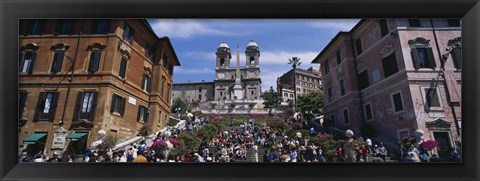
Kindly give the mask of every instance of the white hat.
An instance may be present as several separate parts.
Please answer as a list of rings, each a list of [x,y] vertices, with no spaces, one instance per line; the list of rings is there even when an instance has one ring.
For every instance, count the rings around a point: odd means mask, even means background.
[[[208,161],[212,161],[213,160],[212,157],[207,157],[206,161],[207,160]]]

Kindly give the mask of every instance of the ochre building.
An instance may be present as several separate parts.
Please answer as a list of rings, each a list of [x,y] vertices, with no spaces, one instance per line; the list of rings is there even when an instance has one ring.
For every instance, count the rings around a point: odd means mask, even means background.
[[[19,151],[27,150],[29,154],[45,153],[51,155],[54,151],[62,153],[80,153],[98,138],[97,132],[104,130],[107,136],[116,139],[118,143],[135,137],[144,125],[151,134],[163,128],[169,120],[174,65],[179,66],[179,61],[168,37],[157,37],[147,21],[143,19],[87,20],[51,19],[45,20],[37,19],[35,20],[20,20],[19,37]]]

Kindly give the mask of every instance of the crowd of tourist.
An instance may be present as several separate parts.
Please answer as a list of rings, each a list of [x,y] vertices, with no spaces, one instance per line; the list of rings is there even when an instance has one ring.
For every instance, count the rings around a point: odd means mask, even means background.
[[[332,159],[326,160],[326,150],[320,146],[309,142],[305,139],[307,135],[298,132],[293,136],[287,136],[286,131],[280,128],[272,128],[267,123],[256,124],[254,119],[246,120],[239,125],[235,125],[233,118],[226,129],[218,132],[212,139],[207,139],[200,134],[197,136],[202,142],[196,147],[189,150],[184,154],[172,153],[167,150],[158,153],[153,149],[149,148],[144,141],[132,144],[123,149],[104,151],[92,151],[87,148],[83,153],[83,158],[77,160],[74,155],[69,155],[65,158],[61,158],[56,152],[50,157],[41,154],[35,155],[28,155],[24,151],[19,158],[19,162],[237,162],[241,161],[252,162],[323,162],[332,161]],[[347,147],[341,143],[336,147],[333,161],[338,162],[385,162],[387,157],[391,155],[383,143],[373,145],[371,140],[368,139],[362,144],[353,143],[353,147]],[[188,132],[195,133],[205,125],[211,122],[208,118],[198,118],[190,115],[184,127],[170,127],[165,131],[157,135],[155,140],[168,140],[172,138],[176,139],[181,132]],[[444,161],[437,154],[427,155],[427,150],[421,149],[417,149],[413,144],[408,147],[400,145],[399,162],[437,162]],[[457,150],[453,150],[451,156],[460,160],[460,156]],[[316,129],[310,128],[308,133],[312,135],[317,134]],[[292,125],[296,119],[290,119],[285,122]],[[355,138],[349,138],[350,142]]]

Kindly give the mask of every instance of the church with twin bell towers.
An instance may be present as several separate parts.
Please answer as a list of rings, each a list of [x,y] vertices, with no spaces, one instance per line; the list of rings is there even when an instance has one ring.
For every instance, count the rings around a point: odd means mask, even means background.
[[[217,49],[216,54],[216,76],[214,82],[214,100],[227,100],[240,99],[251,100],[260,99],[261,91],[261,84],[259,60],[260,52],[258,45],[252,39],[248,44],[245,51],[246,59],[245,66],[240,66],[240,50],[237,44],[235,62],[231,63],[232,57],[230,47],[226,42],[222,42]],[[231,66],[235,64],[235,68]]]

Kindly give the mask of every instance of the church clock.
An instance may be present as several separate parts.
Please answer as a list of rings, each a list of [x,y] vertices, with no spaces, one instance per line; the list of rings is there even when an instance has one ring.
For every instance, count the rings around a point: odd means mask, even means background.
[[[218,76],[220,78],[225,78],[225,74],[223,73],[219,73]]]

